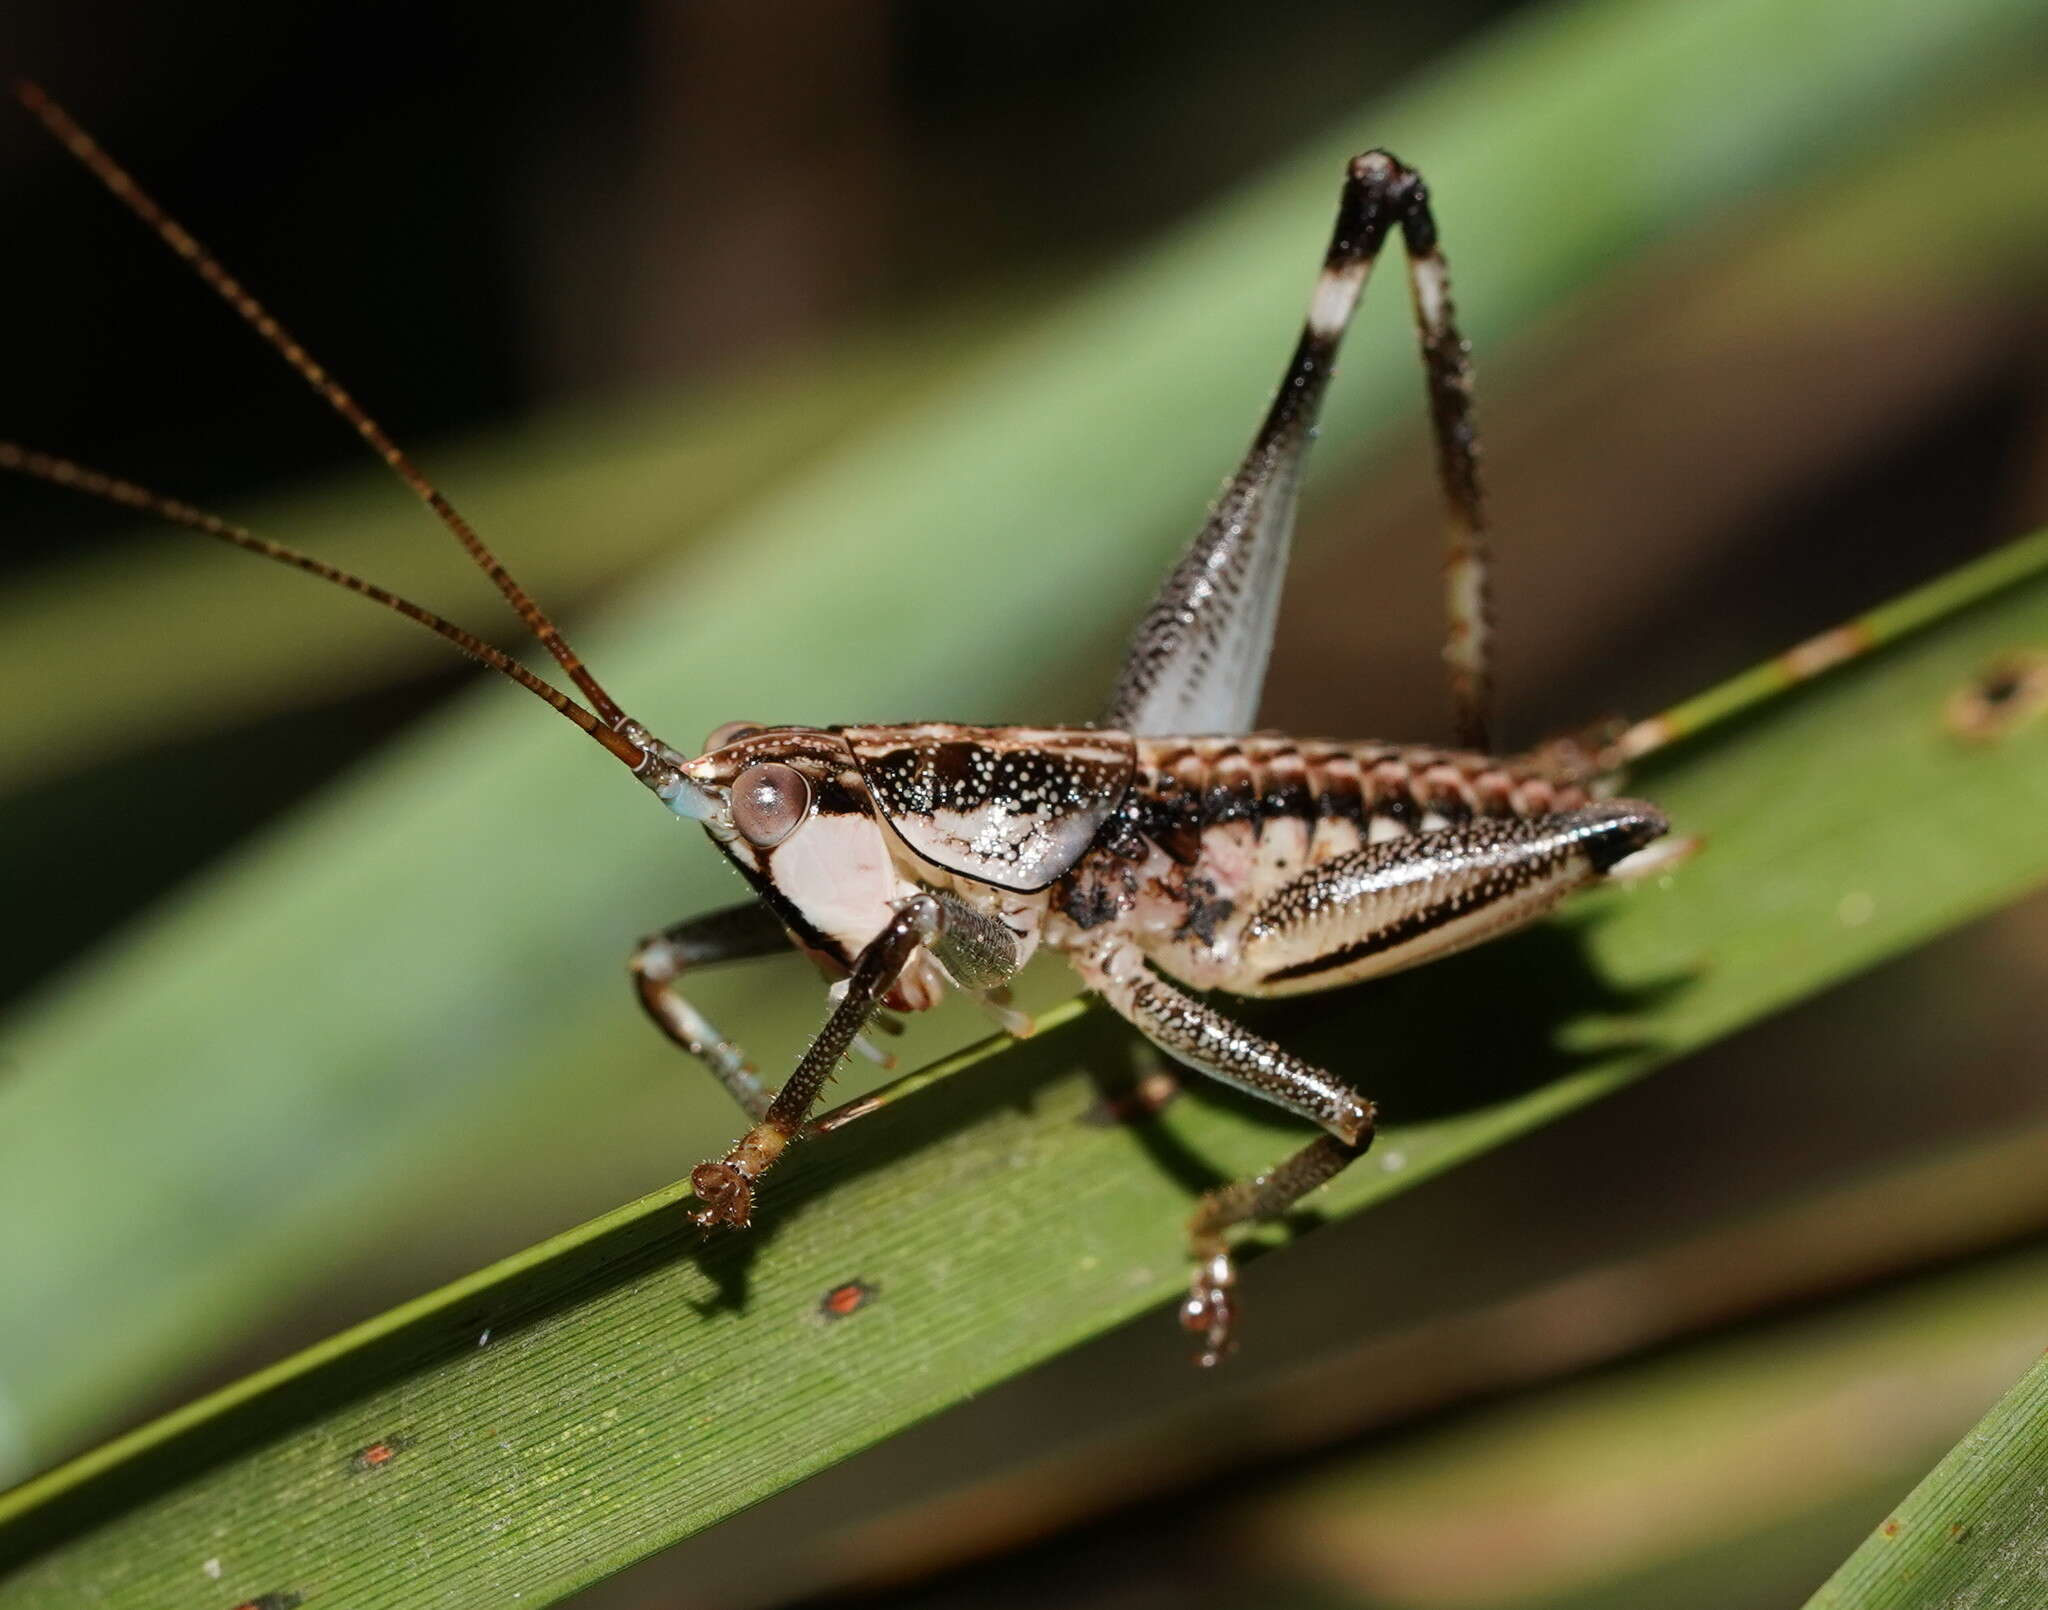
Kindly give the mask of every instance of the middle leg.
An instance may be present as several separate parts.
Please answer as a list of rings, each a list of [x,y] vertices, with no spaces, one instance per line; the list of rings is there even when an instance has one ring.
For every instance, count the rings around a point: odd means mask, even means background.
[[[1182,1326],[1201,1340],[1198,1362],[1206,1367],[1219,1363],[1231,1349],[1236,1317],[1236,1270],[1226,1233],[1240,1223],[1276,1221],[1368,1149],[1374,1134],[1374,1105],[1326,1071],[1302,1060],[1172,986],[1152,971],[1135,945],[1113,938],[1075,956],[1075,965],[1083,980],[1154,1044],[1185,1065],[1261,1097],[1322,1126],[1327,1132],[1273,1169],[1206,1194],[1189,1224],[1192,1282],[1179,1314]]]
[[[773,1097],[742,1049],[724,1035],[680,993],[676,983],[685,972],[711,965],[791,952],[791,941],[781,922],[765,904],[755,900],[688,920],[640,942],[629,961],[629,971],[642,1009],[670,1040],[706,1065],[750,1119],[761,1119]]]

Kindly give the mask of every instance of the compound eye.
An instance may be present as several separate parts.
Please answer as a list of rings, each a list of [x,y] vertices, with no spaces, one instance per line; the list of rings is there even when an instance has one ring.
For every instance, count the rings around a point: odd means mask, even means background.
[[[745,737],[762,730],[758,724],[744,721],[732,721],[715,728],[705,740],[703,752],[707,754],[720,750]]]
[[[762,762],[747,767],[735,780],[730,794],[732,822],[739,832],[754,845],[765,848],[778,844],[795,830],[809,814],[812,793],[806,779],[797,770],[778,762]]]

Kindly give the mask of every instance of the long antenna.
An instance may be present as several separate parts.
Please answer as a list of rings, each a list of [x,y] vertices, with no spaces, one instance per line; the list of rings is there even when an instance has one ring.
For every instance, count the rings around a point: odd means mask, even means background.
[[[345,570],[252,534],[246,528],[138,485],[8,441],[0,440],[0,467],[156,516],[280,563],[292,566],[380,603],[444,638],[464,653],[518,683],[592,737],[616,757],[637,771],[647,759],[647,751],[499,650],[420,605]]]
[[[627,722],[624,712],[585,667],[544,610],[525,592],[464,518],[340,384],[285,329],[186,229],[169,217],[69,114],[32,81],[22,80],[15,85],[18,100],[116,198],[176,254],[354,429],[414,493],[436,514],[586,697],[600,720],[615,730]],[[145,506],[187,525],[194,523],[167,512],[165,499]],[[377,591],[351,578],[341,584],[374,596]],[[293,556],[284,560],[321,573],[312,562]],[[267,548],[253,539],[244,545],[263,553]]]

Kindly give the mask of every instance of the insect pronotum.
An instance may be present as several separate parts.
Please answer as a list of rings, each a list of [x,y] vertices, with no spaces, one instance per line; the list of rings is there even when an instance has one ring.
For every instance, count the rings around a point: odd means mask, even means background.
[[[583,696],[581,703],[461,628],[387,590],[184,503],[46,453],[0,442],[0,466],[153,514],[321,577],[407,616],[541,699],[615,757],[671,812],[701,825],[751,888],[752,898],[644,940],[630,961],[634,990],[653,1023],[711,1070],[749,1120],[739,1140],[691,1174],[700,1225],[746,1227],[761,1181],[804,1127],[825,1084],[879,1012],[927,1010],[949,988],[967,992],[1014,1032],[1029,1025],[1007,1007],[1004,986],[1042,946],[1065,955],[1087,988],[1180,1064],[1274,1102],[1321,1132],[1264,1174],[1208,1193],[1189,1224],[1192,1277],[1179,1317],[1208,1365],[1231,1350],[1236,1314],[1233,1227],[1278,1216],[1364,1153],[1374,1137],[1375,1106],[1342,1078],[1251,1032],[1191,991],[1262,997],[1327,989],[1428,961],[1537,920],[1577,888],[1654,863],[1667,821],[1651,804],[1612,796],[1619,763],[1669,739],[1669,729],[1646,723],[1605,748],[1559,742],[1513,758],[1490,754],[1487,561],[1467,358],[1423,179],[1388,153],[1372,150],[1347,164],[1331,238],[1292,357],[1246,457],[1142,619],[1097,726],[975,727],[938,722],[822,728],[725,724],[691,757],[627,716],[471,527],[353,399],[218,262],[37,87],[20,85],[21,103],[337,411],[454,534]],[[1401,235],[1449,524],[1447,663],[1459,737],[1455,749],[1304,738],[1251,731],[1273,636],[1302,467],[1339,345],[1383,246]],[[796,946],[837,977],[827,1021],[788,1078],[774,1086],[679,991],[687,972]]]

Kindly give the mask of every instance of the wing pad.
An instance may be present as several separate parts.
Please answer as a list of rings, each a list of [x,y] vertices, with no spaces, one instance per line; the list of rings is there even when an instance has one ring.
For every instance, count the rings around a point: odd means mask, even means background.
[[[946,870],[1015,893],[1045,889],[1074,866],[1127,793],[1135,772],[1135,744],[1127,734],[1089,729],[991,728],[929,723],[910,726],[855,727],[842,730],[871,795],[889,826],[918,857]]]

